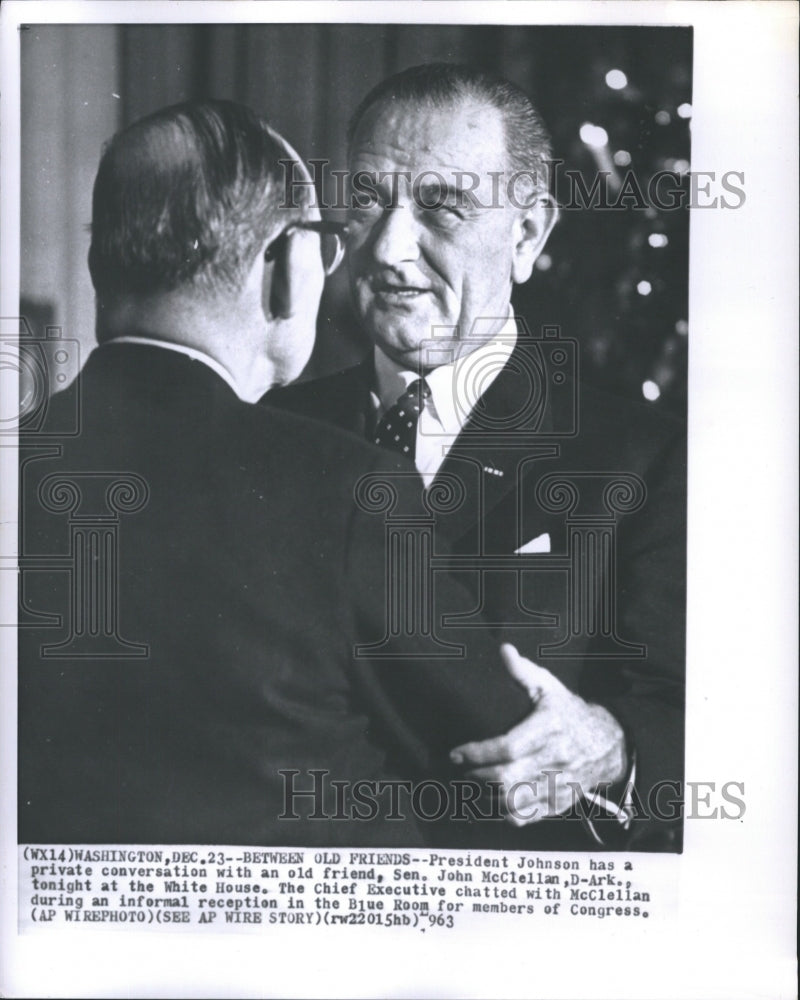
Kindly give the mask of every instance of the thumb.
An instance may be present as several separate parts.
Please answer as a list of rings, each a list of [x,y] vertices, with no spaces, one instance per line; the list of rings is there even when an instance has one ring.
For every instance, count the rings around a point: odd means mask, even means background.
[[[540,700],[544,694],[564,688],[560,681],[549,671],[520,654],[514,645],[507,643],[503,643],[500,648],[501,657],[510,674],[527,690],[534,704]]]

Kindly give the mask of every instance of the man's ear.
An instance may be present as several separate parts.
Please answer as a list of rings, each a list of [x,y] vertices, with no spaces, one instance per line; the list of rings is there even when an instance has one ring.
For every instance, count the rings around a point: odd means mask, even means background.
[[[535,261],[543,249],[552,229],[558,218],[558,207],[550,194],[543,192],[535,195],[535,203],[529,208],[525,209],[514,223],[513,231],[515,243],[513,251],[511,275],[513,282],[519,284],[526,282],[530,278]]]
[[[269,242],[264,247],[260,256],[263,268],[261,276],[262,300],[262,309],[266,317],[277,319],[289,318],[292,314],[292,296],[290,270],[290,264],[288,258],[288,240],[280,240],[279,236],[280,243],[276,248],[273,258],[268,261],[264,260],[263,254]]]
[[[279,320],[288,319],[308,311],[308,300],[316,295],[318,301],[324,280],[319,244],[319,238],[316,234],[299,231],[290,236],[278,237],[280,244],[276,249],[274,260],[264,262],[264,270],[262,278],[262,308],[267,316]]]

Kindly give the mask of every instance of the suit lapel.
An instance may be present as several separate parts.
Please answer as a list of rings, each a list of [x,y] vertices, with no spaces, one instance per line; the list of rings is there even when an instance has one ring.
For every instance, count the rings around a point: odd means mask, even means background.
[[[320,402],[329,409],[325,418],[343,429],[355,434],[364,439],[371,440],[374,430],[375,420],[370,391],[374,381],[374,361],[372,351],[363,361],[330,380],[330,394]]]
[[[464,500],[455,510],[437,516],[445,533],[457,544],[462,539],[468,552],[513,551],[528,538],[519,540],[519,513],[517,509],[520,476],[526,475],[537,458],[553,457],[559,450],[551,430],[553,422],[542,338],[533,338],[518,319],[520,330],[516,348],[500,373],[478,401],[448,453],[433,483],[445,489],[453,477],[463,486]],[[360,364],[323,379],[271,392],[264,401],[332,424],[371,442],[376,418],[370,394],[375,381],[374,358],[372,351]],[[490,512],[499,510],[492,522],[496,528],[503,520],[508,523],[486,549],[485,523]]]
[[[372,440],[374,423],[370,394],[374,376],[374,362],[371,354],[359,364],[325,377],[313,381],[298,383],[271,390],[260,401],[261,405],[272,406],[330,424],[364,439]]]
[[[470,550],[476,542],[480,551],[486,551],[485,530],[477,537],[474,530],[485,524],[488,515],[502,503],[512,519],[508,527],[512,532],[517,522],[515,494],[518,490],[520,479],[530,467],[525,460],[556,455],[556,446],[548,433],[552,422],[539,343],[524,335],[523,331],[509,360],[473,409],[464,427],[453,444],[434,481],[440,482],[453,475],[463,483],[466,498],[459,509],[446,516],[446,528],[451,538],[458,539],[470,534]],[[498,546],[507,551],[507,540]]]

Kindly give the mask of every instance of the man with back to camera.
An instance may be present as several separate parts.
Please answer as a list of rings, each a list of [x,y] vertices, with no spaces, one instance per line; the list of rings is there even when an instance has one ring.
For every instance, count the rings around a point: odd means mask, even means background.
[[[633,841],[644,849],[675,850],[681,845],[674,801],[666,807],[658,789],[666,783],[666,800],[678,796],[683,769],[683,705],[685,537],[685,435],[682,427],[640,405],[603,394],[576,381],[564,340],[530,332],[511,307],[512,286],[527,281],[558,215],[546,183],[550,146],[544,125],[526,95],[507,82],[461,66],[434,64],[408,69],[376,85],[356,110],[349,133],[350,202],[347,256],[354,307],[375,348],[365,362],[337,374],[270,393],[265,401],[339,426],[413,458],[428,487],[454,476],[467,494],[461,508],[438,520],[466,567],[461,574],[476,596],[471,605],[450,608],[461,624],[478,624],[477,610],[528,655],[560,678],[579,695],[567,702],[558,683],[544,687],[533,714],[507,738],[459,747],[453,755],[480,776],[510,784],[539,775],[538,787],[517,795],[518,823],[568,811],[574,799],[569,782],[587,792],[586,763],[613,743],[627,761],[625,780],[589,801],[611,822],[584,825],[587,846],[616,843],[640,805],[657,821],[632,825]],[[547,822],[526,844],[560,846],[567,824]],[[598,726],[585,713],[595,703],[609,710]],[[528,556],[527,572],[520,572],[503,557]]]
[[[252,405],[269,387],[295,378],[309,357],[322,282],[340,254],[312,201],[286,209],[282,159],[298,160],[290,146],[248,109],[229,102],[206,101],[166,108],[122,130],[104,150],[94,188],[89,264],[96,295],[98,344],[73,386],[51,398],[44,427],[21,461],[21,606],[42,626],[19,629],[19,835],[22,842],[423,845],[426,831],[404,802],[401,818],[388,818],[385,802],[367,823],[352,796],[354,782],[459,776],[446,755],[456,742],[500,734],[530,713],[530,698],[506,668],[490,636],[452,629],[447,639],[467,646],[467,658],[431,661],[415,635],[399,638],[389,663],[354,656],[354,645],[379,642],[385,631],[384,522],[354,502],[354,487],[366,472],[381,480],[398,472],[397,462],[378,449],[302,418]],[[394,482],[397,508],[415,514],[420,506],[416,473]],[[322,798],[307,794],[315,768],[329,776]],[[80,433],[71,437],[69,416],[80,410]],[[525,663],[507,652],[506,661],[518,675]]]

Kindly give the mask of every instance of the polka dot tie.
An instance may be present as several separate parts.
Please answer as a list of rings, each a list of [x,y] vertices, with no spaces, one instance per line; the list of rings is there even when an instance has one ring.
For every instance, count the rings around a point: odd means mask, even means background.
[[[416,436],[418,421],[424,405],[424,401],[430,397],[431,391],[424,379],[414,380],[399,398],[396,404],[385,413],[376,426],[374,440],[376,444],[404,455],[412,460],[415,456]]]

